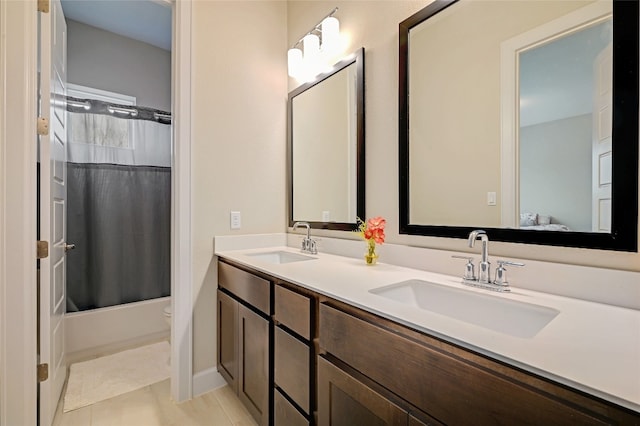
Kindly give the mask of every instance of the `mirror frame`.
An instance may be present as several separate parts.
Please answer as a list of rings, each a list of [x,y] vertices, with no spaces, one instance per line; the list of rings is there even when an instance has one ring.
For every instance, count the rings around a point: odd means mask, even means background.
[[[613,153],[611,233],[546,231],[480,227],[486,230],[492,240],[506,242],[638,252],[638,121],[639,13],[638,0],[613,0],[613,90],[612,145]],[[409,95],[408,91],[409,33],[411,29],[459,0],[436,0],[399,24],[399,212],[400,234],[456,238],[467,238],[470,232],[479,227],[465,226],[449,226],[414,224],[410,223],[409,174]]]
[[[290,92],[288,96],[287,111],[288,120],[287,131],[287,154],[288,158],[287,175],[288,195],[287,199],[288,209],[288,223],[291,228],[296,221],[293,217],[293,121],[292,101],[294,97],[319,84],[352,64],[356,65],[356,108],[357,112],[356,169],[356,209],[358,217],[365,219],[365,115],[364,111],[365,105],[365,96],[364,92],[365,84],[364,53],[364,48],[360,48],[354,53],[338,63],[329,71],[320,75],[313,81],[302,85]],[[349,231],[357,229],[356,218],[353,218],[354,222],[329,222],[297,220],[309,223],[312,229],[345,230]]]

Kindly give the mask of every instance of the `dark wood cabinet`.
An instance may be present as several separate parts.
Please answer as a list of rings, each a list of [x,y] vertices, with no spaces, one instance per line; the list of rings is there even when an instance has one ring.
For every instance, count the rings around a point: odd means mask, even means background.
[[[276,395],[280,395],[287,402],[288,406],[281,400],[279,409],[276,399],[274,403],[276,412],[286,407],[296,411],[300,417],[294,416],[291,412],[287,417],[275,415],[275,426],[289,426],[289,418],[304,418],[308,424],[312,423],[315,407],[315,352],[312,341],[316,335],[316,328],[312,326],[314,322],[314,307],[317,300],[314,296],[295,291],[281,283],[275,286],[274,297],[274,320],[276,324],[274,331],[274,384]]]
[[[322,357],[318,357],[318,426],[376,426],[407,425],[409,417],[408,412],[338,367]]]
[[[271,281],[225,263],[219,261],[219,288],[217,292],[217,317],[218,321],[217,334],[217,366],[219,371],[260,426],[270,425],[271,366],[270,347],[272,323],[270,319],[271,293]]]
[[[300,341],[279,327],[276,327],[274,333],[274,380],[276,385],[284,392],[308,415],[312,405],[310,399],[310,371],[311,359],[310,348],[305,343]]]
[[[274,425],[291,426],[308,426],[311,424],[308,419],[304,416],[284,397],[280,391],[276,389],[274,392]]]
[[[238,367],[239,369],[238,356],[238,302],[218,289],[217,294],[217,322],[218,326],[217,335],[217,365],[218,371],[228,383],[236,394],[238,390]]]
[[[271,294],[272,284],[270,280],[223,262],[218,262],[218,286],[223,289],[244,303],[253,307],[268,316],[271,314]]]
[[[485,425],[500,424],[535,425],[557,425],[572,424],[591,425],[614,424],[640,424],[638,414],[509,366],[345,304],[332,301],[320,306],[319,320],[320,349],[328,355],[344,363],[346,371],[360,374],[398,398],[398,405],[410,412],[417,410],[411,424],[434,424],[464,425],[469,424]],[[318,418],[326,418],[331,414],[323,411],[334,409],[320,402]],[[327,389],[320,391],[320,401],[326,397]],[[371,423],[352,423],[353,426]]]
[[[238,306],[239,361],[238,388],[237,394],[240,400],[260,425],[267,425],[269,421],[269,392],[270,388],[269,377],[269,321],[242,305]]]
[[[312,327],[312,306],[315,299],[311,296],[301,294],[281,285],[275,285],[274,310],[274,316],[277,322],[298,335],[307,342],[313,338],[314,329]]]
[[[410,413],[409,418],[408,426],[434,426],[438,424],[440,424],[433,421],[430,421],[424,422],[418,419],[412,415]]]
[[[233,263],[221,261],[219,265],[217,360],[218,370],[232,387],[259,425],[298,426],[318,424],[322,426],[425,425],[493,425],[500,424],[535,425],[594,424],[640,425],[639,413],[521,369],[353,306]]]

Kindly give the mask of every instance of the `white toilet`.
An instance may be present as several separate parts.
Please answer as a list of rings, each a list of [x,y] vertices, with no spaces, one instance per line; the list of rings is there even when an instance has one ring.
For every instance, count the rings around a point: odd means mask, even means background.
[[[164,318],[167,324],[171,327],[171,317],[172,315],[171,306],[170,304],[166,306],[165,306],[163,310],[163,312]]]
[[[166,322],[169,326],[169,329],[171,329],[171,319],[172,313],[171,306],[170,304],[166,306],[165,306],[163,310],[163,315]],[[167,365],[171,366],[170,365],[170,356],[167,360]],[[170,335],[169,337],[169,343],[170,341]]]

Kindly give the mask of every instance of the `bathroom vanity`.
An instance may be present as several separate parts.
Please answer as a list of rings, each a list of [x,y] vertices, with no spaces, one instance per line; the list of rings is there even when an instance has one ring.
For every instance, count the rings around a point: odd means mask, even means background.
[[[324,425],[529,424],[640,424],[640,362],[636,358],[640,312],[519,289],[509,294],[489,294],[486,290],[462,288],[458,278],[383,264],[367,268],[362,260],[322,253],[310,257],[288,247],[217,252],[219,280],[218,301],[218,368],[260,425]],[[381,291],[417,279],[449,290],[468,293],[478,305],[499,298],[557,312],[551,319],[534,330],[504,329],[491,324],[477,325],[446,313],[440,314],[385,297]],[[596,328],[588,317],[606,316],[608,326]]]

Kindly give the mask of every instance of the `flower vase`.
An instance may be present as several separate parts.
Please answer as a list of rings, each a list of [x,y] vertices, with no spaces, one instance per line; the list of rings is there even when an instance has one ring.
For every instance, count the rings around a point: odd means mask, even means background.
[[[368,243],[367,252],[364,256],[366,264],[369,265],[375,265],[377,261],[378,257],[378,255],[375,250],[376,248],[375,242],[371,239],[366,243]]]
[[[375,252],[373,253],[367,253],[364,255],[365,261],[367,265],[375,265],[377,262],[378,256]]]

